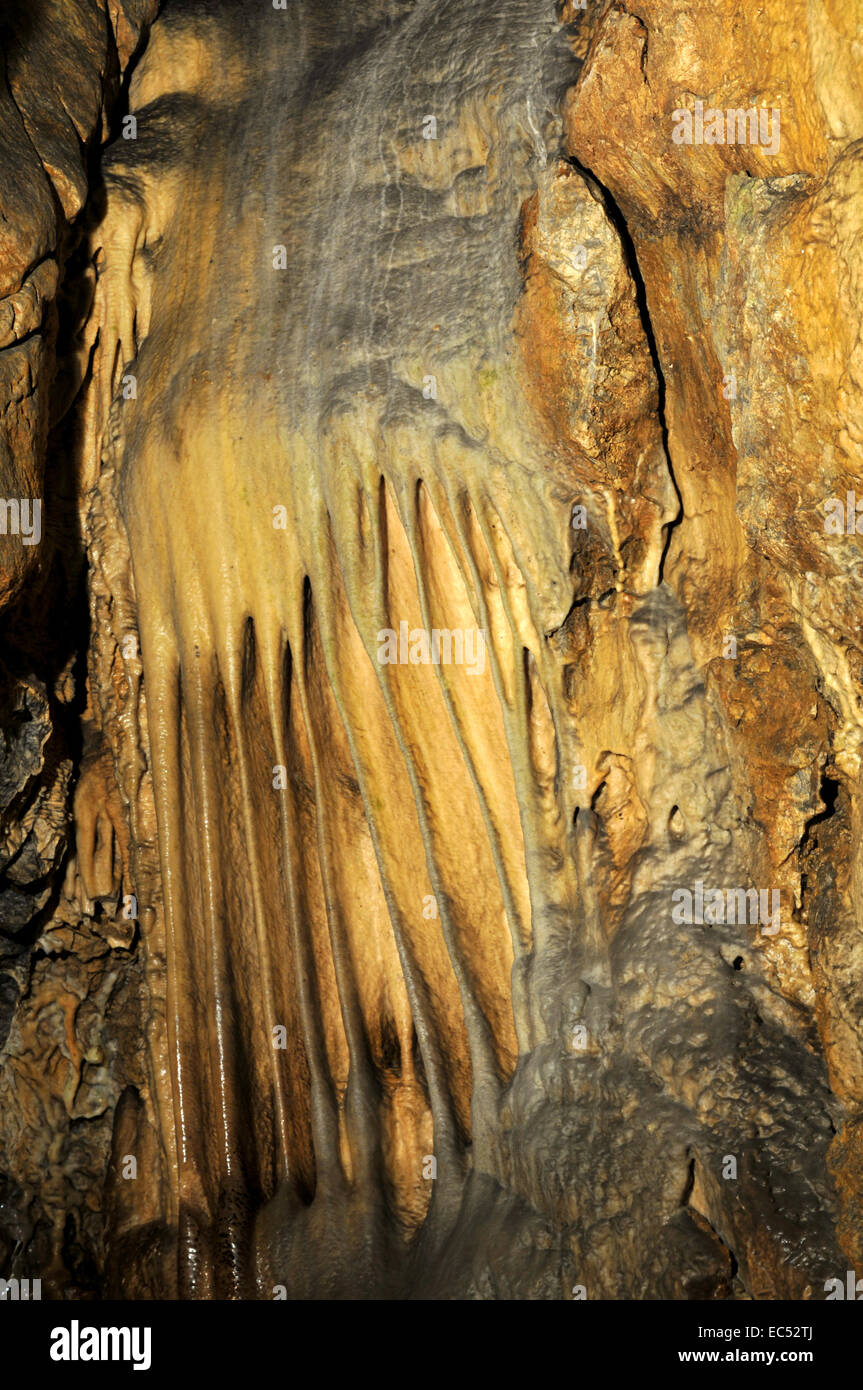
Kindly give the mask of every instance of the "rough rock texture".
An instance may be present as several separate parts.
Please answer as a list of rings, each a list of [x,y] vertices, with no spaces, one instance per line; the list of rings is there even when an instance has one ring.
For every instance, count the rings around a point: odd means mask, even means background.
[[[861,671],[856,493],[863,499],[858,331],[863,5],[856,0],[769,0],[741,14],[735,2],[554,0],[288,0],[175,0],[151,6],[58,3],[8,26],[7,93],[28,143],[3,149],[0,322],[22,345],[0,350],[0,393],[10,437],[6,492],[40,497],[49,431],[44,542],[0,551],[13,662],[0,715],[0,1229],[7,1268],[44,1277],[55,1294],[140,1297],[817,1298],[863,1254],[860,859]],[[76,603],[84,542],[89,616],[64,629],[57,597]],[[448,633],[447,655],[431,662],[423,634]],[[117,81],[139,44],[127,92]]]
[[[0,88],[0,578],[0,1091],[0,1277],[43,1277],[47,1291],[82,1296],[100,1290],[103,1190],[115,1105],[135,1064],[140,1019],[132,980],[139,968],[130,955],[134,923],[112,923],[118,894],[102,903],[87,893],[73,855],[73,782],[78,781],[78,833],[88,830],[85,768],[92,762],[106,768],[104,752],[92,746],[82,726],[88,633],[83,572],[81,410],[67,412],[86,377],[98,325],[91,315],[95,280],[87,229],[98,201],[98,150],[119,94],[122,73],[157,7],[155,0],[105,4],[94,0],[6,0],[0,21],[3,79]],[[101,861],[112,851],[100,829]]]

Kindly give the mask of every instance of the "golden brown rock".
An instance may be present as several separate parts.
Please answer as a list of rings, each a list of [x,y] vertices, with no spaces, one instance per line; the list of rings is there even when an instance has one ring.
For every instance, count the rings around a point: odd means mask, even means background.
[[[45,955],[10,1019],[2,1097],[26,1114],[27,1147],[90,1119],[84,1208],[98,1203],[105,1160],[106,1245],[91,1239],[101,1289],[127,1296],[570,1298],[818,1298],[861,1252],[860,761],[859,531],[858,171],[863,89],[849,56],[863,25],[859,3],[639,0],[638,5],[430,0],[243,6],[172,1],[156,21],[128,89],[136,138],[113,140],[103,158],[105,216],[88,218],[92,299],[66,346],[70,364],[92,355],[67,442],[85,531],[90,620],[71,851],[49,795],[4,829],[11,851],[33,833],[43,866],[56,856],[66,887],[38,922]],[[116,46],[93,65],[98,8],[81,4],[18,42],[17,107],[68,220],[87,196],[69,129],[93,133],[105,109],[98,78],[129,58],[149,10],[109,6]],[[57,213],[27,163],[8,187],[32,220],[0,254],[0,328],[20,338],[55,291],[30,278],[57,257]],[[56,1163],[40,1188],[31,1158],[0,1129],[9,1177],[47,1213],[54,1237],[36,1253],[58,1289],[65,1278],[59,1231],[68,1185]],[[33,435],[19,475],[37,488],[50,406],[37,396],[19,432]],[[62,101],[42,81],[58,31],[79,47]],[[49,1042],[53,1050],[35,1108],[20,1101]]]

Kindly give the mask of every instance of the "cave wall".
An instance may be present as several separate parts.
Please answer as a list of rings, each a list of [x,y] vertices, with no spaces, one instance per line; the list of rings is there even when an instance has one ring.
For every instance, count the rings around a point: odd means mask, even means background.
[[[0,1104],[0,1272],[4,1278],[44,1277],[46,1289],[85,1297],[99,1290],[103,1242],[102,1194],[116,1102],[136,1069],[138,1006],[130,944],[135,926],[115,923],[117,892],[82,880],[74,853],[76,827],[87,835],[86,801],[73,821],[75,794],[82,766],[104,763],[104,753],[88,745],[83,724],[88,626],[81,523],[81,387],[89,379],[97,326],[91,316],[96,276],[88,240],[88,226],[100,218],[99,152],[120,97],[123,74],[156,12],[156,1],[24,3],[9,1],[0,20],[3,71],[0,125],[0,480],[4,511],[0,548],[0,598],[3,628],[0,650]]]
[[[53,1295],[152,1297],[815,1298],[860,1255],[859,803],[861,666],[855,492],[860,472],[857,366],[859,3],[605,3],[265,3],[45,6],[7,27],[7,89],[23,133],[4,161],[3,313],[22,344],[0,351],[9,438],[4,488],[45,501],[45,542],[0,535],[8,671],[3,682],[0,1124],[0,1255],[13,1272],[41,1274]],[[462,659],[430,661],[420,638],[435,629],[463,637]]]

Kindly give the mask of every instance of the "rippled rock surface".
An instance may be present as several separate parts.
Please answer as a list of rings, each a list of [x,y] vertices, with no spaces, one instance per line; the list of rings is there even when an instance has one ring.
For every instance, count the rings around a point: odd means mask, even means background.
[[[75,2],[24,12],[6,27],[8,93],[27,138],[0,149],[6,215],[0,242],[0,476],[10,497],[41,503],[42,535],[20,524],[0,537],[0,597],[10,653],[0,698],[0,1270],[42,1276],[55,1296],[812,1299],[861,1258],[860,716],[858,287],[863,86],[847,54],[860,40],[863,6],[833,0],[700,4],[448,0],[170,0],[164,4]]]

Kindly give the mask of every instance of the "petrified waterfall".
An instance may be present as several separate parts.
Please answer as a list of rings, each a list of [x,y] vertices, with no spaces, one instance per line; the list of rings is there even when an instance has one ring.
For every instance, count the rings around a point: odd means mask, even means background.
[[[861,913],[863,374],[859,329],[863,264],[863,3],[859,0],[585,0],[42,0],[6,0],[0,158],[0,620],[0,1278],[40,1278],[50,1298],[819,1299],[863,1257],[863,919]]]

